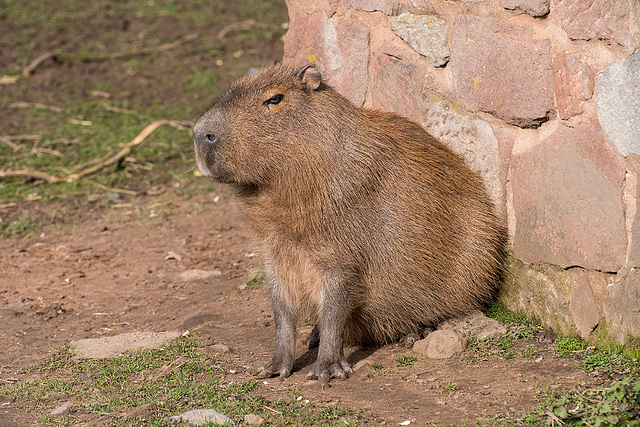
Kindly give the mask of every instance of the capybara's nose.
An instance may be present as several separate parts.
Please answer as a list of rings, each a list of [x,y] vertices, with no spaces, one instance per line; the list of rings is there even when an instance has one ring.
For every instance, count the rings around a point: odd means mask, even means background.
[[[202,121],[198,121],[195,126],[193,132],[194,136],[194,140],[197,145],[201,145],[205,146],[211,144],[216,144],[220,138]]]

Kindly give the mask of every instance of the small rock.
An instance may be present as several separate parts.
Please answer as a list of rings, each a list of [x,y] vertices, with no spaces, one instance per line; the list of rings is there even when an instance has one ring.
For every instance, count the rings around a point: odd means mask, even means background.
[[[178,276],[181,280],[185,281],[198,280],[205,280],[214,277],[221,276],[222,272],[219,270],[208,270],[194,269],[192,270],[186,270],[181,272]]]
[[[165,257],[165,260],[176,259],[174,260],[180,261],[182,260],[182,256],[179,254],[173,251],[169,251]]]
[[[413,347],[413,351],[421,354],[429,358],[438,359],[443,359],[452,357],[455,354],[464,351],[468,343],[466,339],[456,332],[449,330],[437,330],[428,335],[425,339],[417,341]]]
[[[246,424],[253,425],[262,425],[265,421],[263,418],[254,414],[248,414],[244,416],[244,420]]]
[[[353,367],[353,371],[358,371],[364,368],[366,368],[371,367],[373,363],[372,362],[368,357],[357,362]]]
[[[212,409],[195,409],[197,410],[192,410],[179,415],[170,417],[169,421],[177,422],[184,421],[194,425],[203,425],[211,422],[223,425],[235,425],[235,423],[227,416]]]
[[[471,333],[478,339],[483,339],[502,335],[507,332],[506,327],[501,323],[484,315],[481,311],[474,311],[462,317],[450,319],[442,323],[438,327],[439,330],[452,330],[466,334]]]
[[[70,345],[73,349],[75,353],[75,358],[106,358],[115,357],[127,351],[133,351],[157,348],[180,336],[180,332],[162,332],[158,333],[152,332],[136,332],[132,333],[126,333],[110,337],[72,341]]]
[[[71,412],[71,408],[72,404],[70,402],[66,402],[56,408],[51,412],[51,416],[54,417],[62,417],[67,415]]]
[[[216,354],[221,354],[232,353],[232,352],[231,348],[223,344],[216,344],[208,347],[209,352]]]
[[[122,200],[121,195],[120,193],[114,192],[107,192],[106,196],[108,200],[114,203],[117,203],[121,201]]]

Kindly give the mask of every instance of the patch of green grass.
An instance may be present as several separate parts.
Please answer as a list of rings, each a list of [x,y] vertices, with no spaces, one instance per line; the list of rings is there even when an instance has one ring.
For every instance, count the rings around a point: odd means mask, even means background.
[[[360,411],[356,409],[346,408],[334,406],[326,406],[322,411],[322,417],[330,420],[334,420],[349,416],[359,415]]]
[[[571,391],[561,396],[554,393],[533,409],[523,414],[522,418],[526,425],[531,426],[561,425],[574,426],[640,426],[640,381],[635,381],[625,378],[614,382],[609,388],[595,388],[578,391]]]
[[[590,372],[595,370],[606,371],[619,376],[625,375],[635,378],[640,377],[640,360],[636,358],[623,353],[621,350],[615,351],[592,350],[586,354],[581,364],[585,370]]]
[[[459,387],[458,387],[457,383],[453,382],[452,380],[448,380],[446,385],[444,386],[442,390],[442,394],[447,394],[455,392]]]
[[[23,148],[15,152],[8,144],[0,143],[0,160],[3,170],[29,170],[60,176],[77,171],[78,166],[118,151],[147,125],[156,119],[174,119],[193,123],[209,103],[224,92],[233,78],[246,72],[248,68],[278,59],[254,47],[272,42],[270,46],[281,46],[280,38],[285,32],[282,24],[288,20],[284,2],[277,0],[244,0],[230,3],[199,0],[181,3],[170,0],[115,2],[102,0],[86,3],[70,0],[29,4],[19,0],[2,0],[3,32],[8,36],[0,38],[0,50],[7,52],[11,62],[3,74],[18,76],[18,81],[0,92],[0,105],[7,113],[2,124],[6,135],[40,135],[40,141],[12,141]],[[48,184],[36,179],[18,177],[0,179],[0,203],[23,201],[33,186],[38,186],[41,202],[59,199],[70,194],[84,194],[96,190],[96,185],[140,191],[159,184],[166,185],[179,175],[178,180],[198,181],[190,172],[194,164],[192,142],[188,130],[178,130],[161,127],[131,153],[129,159],[73,183]],[[32,76],[21,77],[22,69],[45,51],[47,45],[65,46],[55,53],[55,60],[44,61]],[[259,24],[246,31],[231,31],[222,42],[214,36],[230,22],[255,19]],[[197,38],[185,42],[177,49],[153,50],[167,44],[182,40],[187,34],[198,34]],[[54,107],[55,111],[35,107],[7,108],[11,104],[34,101]],[[56,83],[42,91],[43,70],[49,72]],[[133,112],[112,111],[108,107],[125,108]],[[232,52],[245,51],[243,57],[233,58]],[[224,59],[224,66],[214,66],[217,58]],[[59,141],[76,141],[66,146]]]
[[[538,348],[534,345],[533,344],[528,346],[524,349],[520,351],[520,355],[523,357],[534,357],[538,355]]]
[[[265,279],[263,275],[259,273],[254,275],[244,284],[240,286],[243,289],[248,289],[260,286],[264,283]]]
[[[486,316],[505,324],[507,331],[503,335],[479,340],[473,335],[467,336],[471,353],[466,357],[474,359],[477,358],[485,359],[492,355],[496,355],[505,359],[512,359],[516,357],[516,353],[523,357],[529,357],[538,352],[534,345],[526,350],[514,351],[517,342],[531,340],[545,331],[538,321],[529,319],[525,315],[508,310],[503,303],[498,302],[488,307],[486,311]]]
[[[408,366],[412,366],[418,359],[417,357],[404,355],[397,358],[395,364],[396,367]]]
[[[367,375],[367,379],[371,379],[375,377],[380,376],[382,373],[383,367],[381,364],[377,363],[372,363],[371,365],[371,369],[372,369]]]
[[[20,235],[33,233],[37,227],[37,221],[35,218],[27,217],[21,217],[14,221],[8,221],[0,220],[0,236]]]
[[[213,343],[196,337],[183,337],[159,349],[124,354],[112,359],[74,360],[68,347],[53,350],[46,359],[32,369],[39,371],[38,379],[0,384],[0,394],[11,397],[18,407],[22,407],[36,416],[40,414],[39,422],[46,425],[65,425],[90,422],[98,416],[108,424],[118,426],[169,425],[165,418],[197,408],[212,408],[241,423],[245,414],[257,414],[273,425],[295,424],[312,425],[327,425],[339,419],[349,425],[357,424],[361,411],[348,408],[305,404],[293,397],[289,400],[269,401],[260,395],[260,382],[252,379],[228,382],[225,378],[224,362],[209,358],[201,349]],[[62,402],[71,402],[71,414],[62,418],[55,418],[45,415]],[[144,419],[137,414],[144,407]]]
[[[555,354],[560,357],[565,357],[572,353],[586,349],[589,345],[577,335],[572,335],[570,336],[561,336],[557,337],[555,345],[553,349],[554,353]]]
[[[632,356],[621,346],[611,345],[604,347],[590,348],[588,343],[575,334],[570,336],[559,336],[556,341],[553,351],[556,356],[561,357],[566,357],[578,353],[581,366],[588,372],[597,370],[618,377],[627,376],[633,378],[640,376],[640,364],[638,358]]]
[[[503,323],[512,323],[516,324],[525,325],[536,323],[527,318],[524,314],[515,312],[510,310],[501,302],[495,302],[487,307],[485,311],[486,316],[495,320],[499,321]]]

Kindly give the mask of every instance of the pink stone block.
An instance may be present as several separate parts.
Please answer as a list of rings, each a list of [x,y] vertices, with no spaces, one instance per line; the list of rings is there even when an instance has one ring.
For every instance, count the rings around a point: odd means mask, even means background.
[[[561,119],[567,119],[572,116],[578,115],[584,113],[584,105],[585,101],[591,98],[593,94],[595,82],[593,73],[589,67],[581,58],[579,54],[571,54],[561,53],[554,58],[554,68],[555,72],[554,83],[558,112]]]
[[[363,105],[367,87],[367,81],[369,49],[369,32],[368,25],[357,16],[344,16],[336,15],[329,17],[323,12],[317,12],[309,15],[294,9],[289,30],[285,39],[285,62],[301,66],[311,63],[315,64],[321,72],[327,82],[356,105]]]
[[[451,58],[450,65],[453,71],[454,84],[458,96],[464,100],[472,111],[486,111],[512,124],[523,127],[535,127],[547,120],[553,105],[553,70],[550,53],[550,40],[533,40],[531,29],[521,28],[502,20],[494,18],[483,18],[471,15],[458,15],[455,21],[451,43]]]
[[[549,137],[531,151],[513,157],[510,179],[513,190],[513,204],[516,220],[514,243],[515,257],[529,263],[548,263],[566,267],[576,266],[608,272],[618,271],[624,265],[627,245],[622,190],[626,169],[621,159],[606,143],[604,134],[596,122],[579,125],[574,129],[562,125]]]
[[[629,0],[554,0],[554,6],[553,13],[559,17],[562,27],[571,39],[589,40],[594,39],[612,39],[623,45],[638,42],[634,40],[634,30],[630,27],[632,16]]]
[[[549,12],[550,0],[500,0],[500,5],[506,9],[513,10],[525,13],[537,17],[546,16]]]

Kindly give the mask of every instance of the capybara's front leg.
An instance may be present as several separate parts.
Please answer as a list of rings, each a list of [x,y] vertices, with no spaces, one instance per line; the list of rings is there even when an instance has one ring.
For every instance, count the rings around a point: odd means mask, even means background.
[[[266,365],[260,368],[257,373],[257,378],[266,378],[279,375],[282,380],[291,375],[294,362],[295,352],[296,329],[297,317],[296,313],[284,296],[277,285],[272,286],[271,294],[276,333],[274,354],[272,360]]]
[[[334,289],[331,293],[331,286],[324,286],[325,295],[319,323],[317,326],[319,333],[319,347],[317,359],[312,369],[304,379],[318,379],[323,382],[327,382],[332,378],[346,379],[352,370],[344,356],[344,333],[346,321],[349,313],[349,306],[346,295],[338,289]]]

